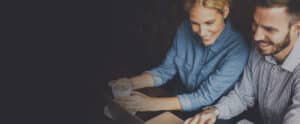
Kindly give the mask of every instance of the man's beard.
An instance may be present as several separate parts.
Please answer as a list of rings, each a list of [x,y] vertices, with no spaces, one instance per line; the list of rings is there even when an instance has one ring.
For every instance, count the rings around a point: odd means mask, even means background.
[[[255,41],[256,44],[261,43],[259,42],[267,43],[273,46],[273,49],[275,46],[275,50],[272,50],[271,53],[264,53],[263,50],[262,50],[259,48],[260,53],[264,55],[275,55],[277,54],[289,46],[291,41],[290,40],[290,39],[289,35],[290,37],[290,32],[288,32],[283,41],[279,42],[280,43],[276,43],[269,41]]]

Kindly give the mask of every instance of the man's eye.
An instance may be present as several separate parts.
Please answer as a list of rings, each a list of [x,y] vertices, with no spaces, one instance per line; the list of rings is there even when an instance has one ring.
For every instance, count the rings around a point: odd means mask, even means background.
[[[210,25],[211,25],[215,22],[208,22],[205,24]]]
[[[265,28],[266,31],[271,33],[274,32],[274,29],[270,28]]]

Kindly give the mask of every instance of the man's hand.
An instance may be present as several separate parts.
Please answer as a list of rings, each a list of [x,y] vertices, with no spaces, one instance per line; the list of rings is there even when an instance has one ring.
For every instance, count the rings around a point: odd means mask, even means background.
[[[156,111],[156,107],[155,100],[156,102],[155,98],[147,96],[139,92],[133,91],[131,95],[132,96],[127,96],[115,98],[115,101],[118,103],[127,110],[131,112],[136,112],[141,111],[139,112],[146,111]]]
[[[205,109],[203,109],[205,110],[201,112],[193,117],[187,119],[184,123],[185,124],[213,124],[217,121],[216,120],[218,113],[216,108],[214,107],[210,107]]]

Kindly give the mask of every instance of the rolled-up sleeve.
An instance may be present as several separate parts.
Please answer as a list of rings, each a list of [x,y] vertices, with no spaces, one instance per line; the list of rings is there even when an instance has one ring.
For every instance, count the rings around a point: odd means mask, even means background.
[[[200,86],[196,91],[191,93],[183,94],[178,95],[179,100],[181,105],[183,109],[183,111],[190,111],[195,110],[208,105],[212,104],[225,93],[225,92],[230,90],[234,84],[239,78],[243,70],[243,69],[247,62],[249,54],[249,51],[247,47],[241,46],[239,46],[234,49],[227,55],[222,63],[215,72],[212,73],[207,79],[208,80],[203,81]]]
[[[179,39],[178,37],[182,34],[180,33],[183,29],[185,25],[182,24],[179,28],[173,41],[172,45],[167,54],[165,58],[161,64],[157,67],[150,70],[146,71],[146,73],[150,73],[153,77],[154,82],[154,86],[158,87],[164,84],[169,80],[175,75],[177,71],[176,69],[176,65],[174,61],[176,54],[177,50],[177,45],[179,41]]]
[[[257,83],[253,79],[255,78],[253,74],[255,73],[254,71],[255,65],[253,61],[257,59],[257,57],[253,55],[250,55],[249,61],[243,72],[243,75],[240,81],[235,85],[234,90],[231,91],[227,96],[223,96],[218,102],[215,106],[216,106],[219,111],[219,113],[218,117],[221,119],[229,119],[235,116],[236,116],[244,111],[249,107],[253,107],[255,103],[256,95],[255,93],[257,92],[255,86],[256,88]]]

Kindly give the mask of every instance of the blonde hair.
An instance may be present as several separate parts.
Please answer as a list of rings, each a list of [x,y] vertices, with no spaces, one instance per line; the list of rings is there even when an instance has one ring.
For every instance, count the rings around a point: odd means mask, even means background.
[[[184,9],[188,14],[190,10],[196,5],[200,5],[204,7],[215,9],[222,14],[224,13],[224,7],[227,6],[229,7],[230,5],[231,0],[184,0]]]

